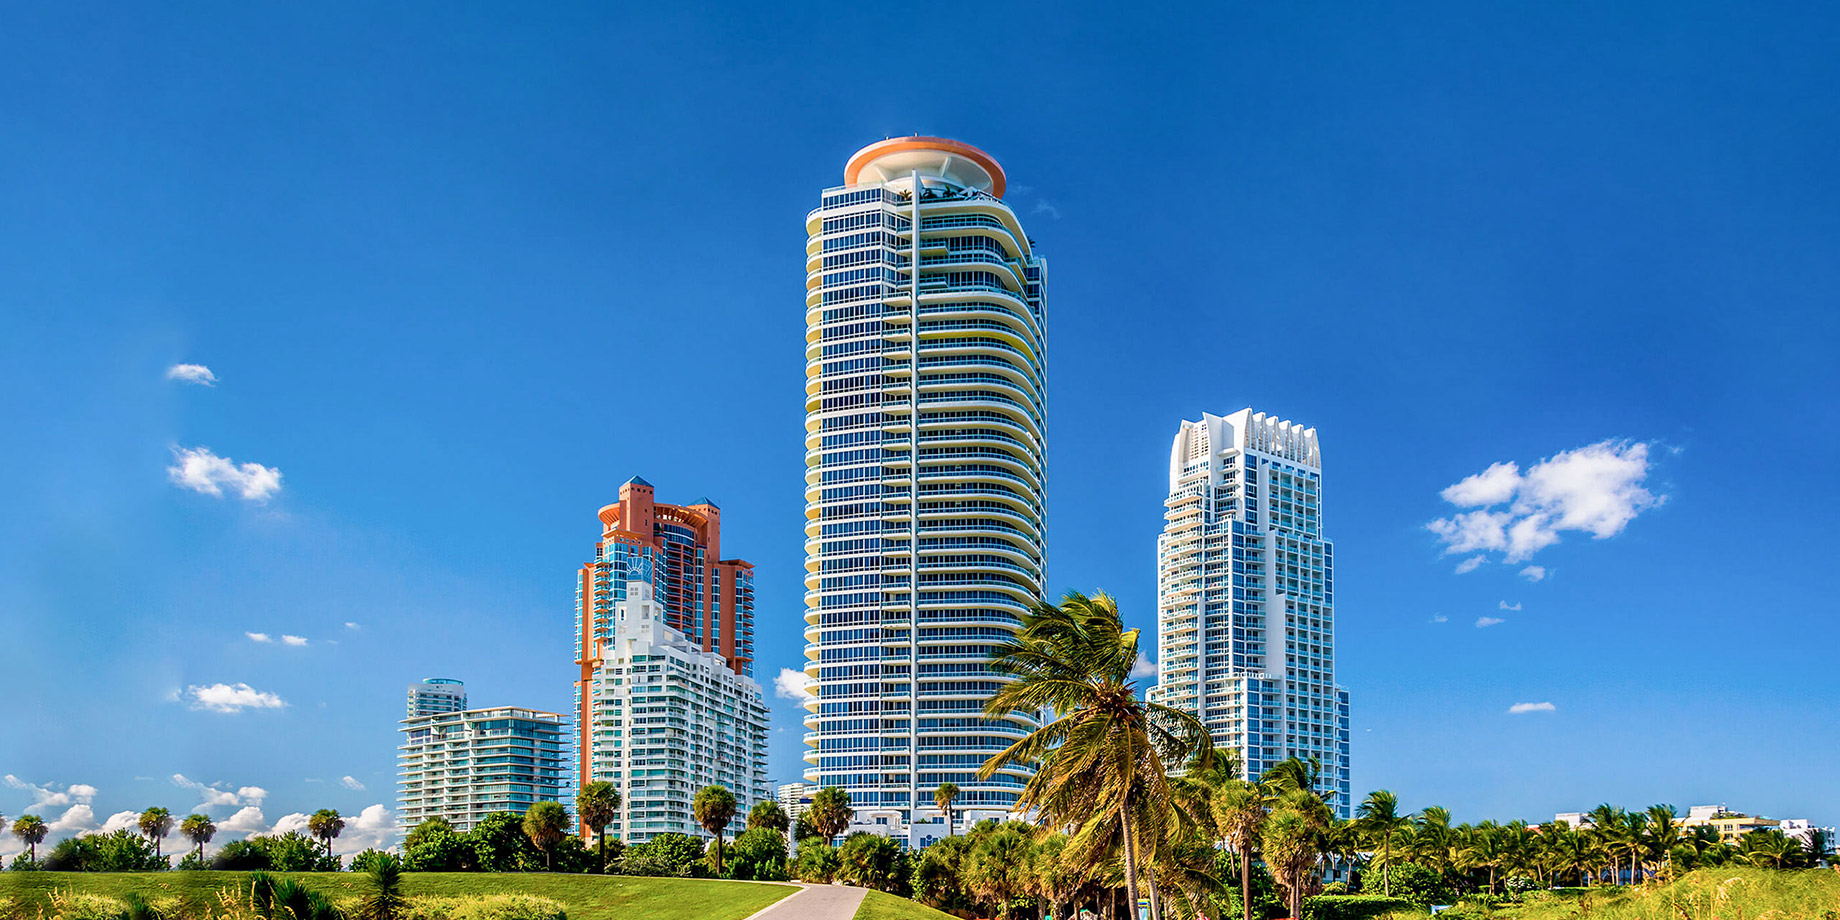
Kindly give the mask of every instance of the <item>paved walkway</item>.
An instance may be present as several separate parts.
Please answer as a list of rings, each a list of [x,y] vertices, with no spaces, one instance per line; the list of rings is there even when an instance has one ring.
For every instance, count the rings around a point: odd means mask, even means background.
[[[809,885],[794,894],[775,903],[751,916],[746,920],[853,920],[866,893],[863,888],[826,885]]]

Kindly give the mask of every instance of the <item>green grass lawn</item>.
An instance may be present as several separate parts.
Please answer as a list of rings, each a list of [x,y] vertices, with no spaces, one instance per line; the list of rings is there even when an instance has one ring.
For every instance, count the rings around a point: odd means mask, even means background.
[[[907,899],[876,891],[868,891],[855,916],[855,920],[957,920],[951,915]]]
[[[410,897],[433,895],[451,897],[515,893],[530,894],[563,902],[570,920],[739,920],[798,890],[787,885],[729,881],[531,873],[405,873],[404,893]],[[151,899],[177,897],[190,909],[216,903],[217,890],[247,880],[246,872],[169,872],[147,873],[88,873],[0,872],[0,898],[11,898],[15,914],[36,918],[39,906],[49,907],[48,892],[67,889],[116,898],[133,891]],[[336,898],[358,896],[363,876],[353,873],[279,873]]]
[[[1486,915],[1493,920],[1567,920],[1586,916],[1592,920],[1833,920],[1840,917],[1840,872],[1825,869],[1781,871],[1734,867],[1696,870],[1673,882],[1629,887],[1608,887],[1531,893],[1524,904],[1499,907]]]

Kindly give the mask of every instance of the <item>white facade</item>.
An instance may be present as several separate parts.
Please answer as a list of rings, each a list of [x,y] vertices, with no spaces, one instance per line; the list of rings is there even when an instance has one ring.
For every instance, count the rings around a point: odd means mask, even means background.
[[[775,798],[790,820],[797,820],[810,805],[813,796],[820,787],[801,782],[778,785]]]
[[[1321,784],[1334,794],[1330,804],[1346,819],[1353,805],[1349,768],[1348,695],[1334,679],[1334,549],[1322,533],[1320,448],[1315,431],[1247,409],[1226,416],[1204,415],[1200,421],[1184,421],[1171,447],[1164,533],[1158,539],[1158,684],[1149,691],[1151,700],[1197,714],[1218,746],[1239,750],[1251,777],[1292,755],[1321,762]]]
[[[513,707],[499,707],[411,716],[400,723],[404,741],[399,747],[398,825],[405,832],[428,818],[442,817],[458,832],[468,831],[491,813],[507,811],[522,815],[534,802],[563,800],[568,729],[566,719],[559,714]]]
[[[665,623],[648,580],[629,580],[624,598],[614,603],[612,637],[596,649],[600,662],[590,682],[588,781],[611,781],[621,793],[621,806],[607,832],[631,845],[666,832],[708,836],[694,818],[692,804],[696,793],[708,785],[722,785],[735,796],[739,815],[745,815],[756,803],[773,797],[766,778],[767,710],[759,683],[730,669],[722,655],[705,651]]]
[[[467,695],[464,682],[449,678],[430,678],[407,686],[406,712],[409,717],[464,711],[467,707]]]
[[[806,704],[806,781],[846,789],[858,814],[924,821],[936,787],[948,781],[961,787],[960,807],[1007,812],[1030,774],[1017,767],[980,780],[975,773],[988,758],[1036,727],[1027,714],[985,721],[980,708],[1003,679],[987,666],[992,648],[1015,633],[1029,604],[1042,593],[1045,549],[1044,264],[1014,212],[1001,199],[1004,177],[996,162],[973,147],[938,138],[897,138],[864,148],[846,167],[846,185],[826,190],[807,219],[806,668],[815,697]]]

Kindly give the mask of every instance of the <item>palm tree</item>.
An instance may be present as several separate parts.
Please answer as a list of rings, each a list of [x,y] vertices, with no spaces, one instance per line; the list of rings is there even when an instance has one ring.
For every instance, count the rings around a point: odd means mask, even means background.
[[[332,842],[342,831],[345,824],[338,812],[332,809],[321,809],[309,818],[307,824],[309,832],[314,838],[322,841],[325,847],[326,856],[330,857],[332,853]]]
[[[1645,850],[1655,867],[1655,874],[1660,874],[1663,866],[1674,849],[1681,841],[1681,833],[1673,806],[1664,804],[1656,804],[1647,809],[1648,818]]]
[[[182,821],[179,828],[182,835],[192,841],[195,846],[198,859],[202,862],[203,847],[214,837],[217,828],[207,815],[196,813],[190,815]]]
[[[783,835],[789,831],[790,819],[778,802],[771,799],[764,799],[756,804],[750,811],[745,824],[748,829],[765,828],[779,832]]]
[[[401,891],[401,861],[393,855],[385,854],[371,863],[365,882],[364,891],[358,906],[355,920],[400,920],[407,914],[408,904]]]
[[[813,795],[813,800],[804,813],[802,821],[810,826],[829,842],[846,830],[854,816],[849,793],[840,787],[830,786],[821,789]]]
[[[1357,828],[1379,851],[1378,863],[1382,870],[1384,895],[1390,897],[1390,875],[1393,847],[1396,838],[1411,827],[1411,816],[1399,813],[1397,795],[1385,789],[1371,792],[1357,810]]]
[[[1615,852],[1621,846],[1627,814],[1623,809],[1604,803],[1589,811],[1586,816],[1591,826],[1590,836],[1599,849],[1609,858],[1608,864],[1611,868],[1610,883],[1615,885],[1619,871],[1616,867]]]
[[[533,804],[523,816],[522,829],[532,845],[545,854],[546,870],[553,870],[553,849],[566,835],[570,823],[568,814],[560,803],[553,801],[540,801]]]
[[[1448,809],[1441,806],[1429,806],[1418,813],[1411,838],[1411,854],[1414,861],[1440,874],[1450,867],[1453,836]]]
[[[1232,851],[1238,854],[1240,862],[1240,898],[1245,920],[1251,920],[1252,912],[1250,901],[1250,872],[1254,846],[1269,814],[1270,798],[1266,791],[1255,783],[1235,779],[1221,788],[1214,797],[1212,811],[1216,826]]]
[[[44,840],[48,833],[48,827],[38,815],[24,814],[13,822],[12,831],[14,836],[29,847],[28,861],[36,863],[36,846]]]
[[[1805,849],[1799,841],[1773,829],[1762,829],[1750,832],[1743,837],[1741,845],[1742,858],[1749,864],[1761,868],[1773,868],[1777,869],[1794,868],[1800,864]]]
[[[1024,617],[1021,631],[992,654],[991,668],[1010,677],[985,703],[986,716],[1052,710],[1054,720],[988,759],[977,774],[985,780],[1012,763],[1038,766],[1018,797],[1017,809],[1036,809],[1045,826],[1076,828],[1067,851],[1077,864],[1095,865],[1113,840],[1122,841],[1127,903],[1136,903],[1140,843],[1153,846],[1168,825],[1172,798],[1170,768],[1196,756],[1203,763],[1212,762],[1212,747],[1205,727],[1189,713],[1140,700],[1131,672],[1138,655],[1138,631],[1124,630],[1115,600],[1102,594],[1091,597],[1070,591],[1058,606],[1038,601]],[[1152,898],[1153,917],[1160,913],[1157,899]]]
[[[1314,872],[1323,849],[1324,837],[1333,815],[1320,798],[1306,790],[1293,788],[1282,793],[1262,832],[1264,860],[1277,882],[1286,889],[1290,917],[1302,917],[1302,899],[1315,882]]]
[[[154,807],[148,809],[141,814],[137,822],[139,830],[154,843],[156,859],[160,856],[161,841],[171,832],[174,821],[166,808]]]
[[[581,787],[576,798],[577,814],[582,824],[595,832],[598,838],[599,870],[603,874],[606,870],[606,827],[617,817],[621,799],[618,789],[609,781],[593,781]]]
[[[935,791],[934,798],[935,804],[944,816],[947,826],[949,837],[954,835],[953,823],[952,804],[960,792],[959,787],[949,781],[939,785]]]
[[[699,791],[693,801],[693,814],[700,825],[714,835],[716,847],[715,854],[716,863],[715,868],[716,876],[721,877],[723,869],[723,832],[735,815],[737,808],[736,800],[732,793],[720,785],[710,785]]]

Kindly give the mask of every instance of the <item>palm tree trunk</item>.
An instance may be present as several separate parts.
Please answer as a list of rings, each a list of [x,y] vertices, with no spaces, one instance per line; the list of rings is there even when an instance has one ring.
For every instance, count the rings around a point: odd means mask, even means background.
[[[599,874],[606,874],[606,862],[605,855],[606,851],[605,842],[605,827],[603,826],[600,830],[598,842],[599,856]]]
[[[1390,897],[1390,836],[1383,840],[1382,858],[1383,889],[1385,897]]]
[[[1153,859],[1151,869],[1147,877],[1147,892],[1149,901],[1151,920],[1162,920],[1162,910],[1160,892],[1158,881],[1158,872]]]
[[[1243,920],[1252,920],[1252,913],[1250,903],[1250,841],[1240,849],[1241,865],[1241,882],[1240,891],[1243,914]]]
[[[1136,851],[1134,837],[1131,830],[1128,808],[1129,795],[1127,791],[1120,803],[1119,811],[1125,854],[1125,871],[1128,908],[1131,914],[1131,920],[1136,920],[1137,896]]]

